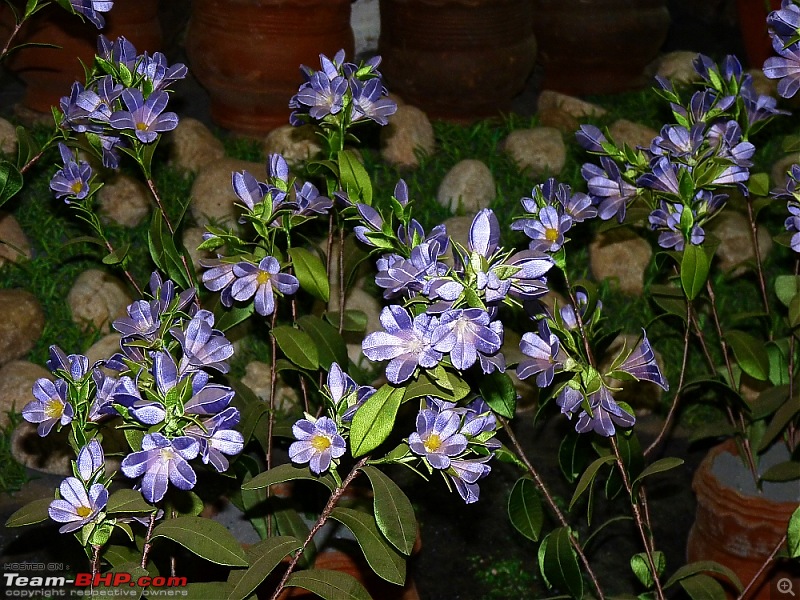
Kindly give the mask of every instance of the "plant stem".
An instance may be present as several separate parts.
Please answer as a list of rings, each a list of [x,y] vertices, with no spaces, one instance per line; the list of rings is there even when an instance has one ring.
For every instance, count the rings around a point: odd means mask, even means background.
[[[175,240],[175,233],[176,231],[169,218],[154,182],[152,178],[148,176],[146,180],[149,191],[150,191],[173,240]],[[187,262],[184,254],[179,252],[182,265],[187,276],[187,281],[191,284],[194,280],[194,275]]]
[[[92,580],[93,582],[95,577],[100,571],[100,553],[102,546],[97,544],[93,544],[92,547],[91,572]]]
[[[770,313],[769,301],[768,299],[760,249],[758,242],[758,231],[751,200],[748,198],[746,204],[747,205],[748,219],[750,225],[751,235],[756,261],[758,280],[765,311],[768,316]]]
[[[13,40],[19,32],[23,25],[25,19],[23,18],[16,24],[5,44],[5,45],[0,53],[0,62],[4,61],[9,52],[10,47]]]
[[[544,481],[539,474],[530,461],[510,426],[509,422],[503,417],[496,415],[510,439],[517,453],[539,489],[544,496],[547,503],[558,520],[561,525],[569,530],[569,538],[571,543],[594,587],[599,600],[604,600],[604,595],[597,578],[591,567],[585,554],[580,544],[571,531],[565,517],[547,488]]]
[[[270,379],[270,394],[269,407],[268,430],[266,458],[267,472],[272,468],[272,446],[274,422],[274,416],[275,396],[277,389],[277,376],[276,372],[277,364],[277,343],[275,337],[270,334],[271,346]],[[267,532],[269,538],[272,534],[272,515],[267,521]],[[275,328],[277,316],[277,310],[273,310],[271,322],[271,329]],[[267,499],[271,494],[271,487],[267,487]]]
[[[271,596],[271,600],[276,600],[285,587],[287,581],[304,551],[312,540],[314,536],[324,525],[346,489],[359,474],[359,470],[369,460],[369,456],[364,456],[357,462],[338,488],[334,491],[316,522],[312,527],[307,537],[302,546],[293,557],[288,566],[277,587]]]
[[[152,512],[150,516],[148,527],[142,552],[142,558],[140,566],[144,569],[146,569],[152,544],[151,543],[152,531],[153,531],[156,518],[156,512]]]
[[[787,535],[785,532],[778,543],[767,558],[762,564],[758,570],[742,591],[736,600],[744,600],[764,572],[773,560],[787,539]]]

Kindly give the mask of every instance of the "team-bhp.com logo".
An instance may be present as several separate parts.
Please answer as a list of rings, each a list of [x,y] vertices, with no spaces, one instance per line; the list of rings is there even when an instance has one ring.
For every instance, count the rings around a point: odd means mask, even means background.
[[[47,590],[50,595],[67,597],[65,587],[72,586],[69,596],[78,595],[82,596],[99,595],[97,591],[106,588],[113,588],[120,590],[136,587],[147,588],[149,594],[156,590],[170,590],[178,594],[172,593],[164,595],[177,595],[187,586],[187,577],[143,576],[134,578],[130,573],[120,572],[101,574],[92,574],[87,572],[77,573],[72,579],[64,576],[38,576],[13,572],[2,574],[6,590],[5,597],[26,597],[30,598],[44,595],[42,591]]]

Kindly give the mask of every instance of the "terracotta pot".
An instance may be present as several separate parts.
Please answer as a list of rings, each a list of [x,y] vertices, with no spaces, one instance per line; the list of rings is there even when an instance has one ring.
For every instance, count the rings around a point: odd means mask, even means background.
[[[644,87],[651,81],[644,73],[646,67],[657,55],[667,35],[670,19],[666,0],[533,0],[533,28],[539,47],[538,61],[544,69],[542,88],[576,95],[613,93]]]
[[[304,80],[300,71],[301,63],[318,70],[320,53],[331,57],[340,49],[345,49],[348,59],[352,59],[354,43],[350,22],[351,0],[193,0],[186,46],[190,70],[210,94],[212,119],[221,126],[242,133],[260,135],[287,123],[290,112],[287,104]]]
[[[377,50],[384,60],[381,67],[389,90],[398,94],[407,102],[423,109],[432,117],[466,120],[490,116],[509,109],[513,98],[523,89],[535,63],[537,47],[530,20],[530,0],[380,0],[381,31]]]
[[[798,506],[798,502],[777,502],[763,496],[746,496],[724,483],[712,473],[712,466],[716,458],[724,452],[737,456],[734,440],[729,440],[713,448],[704,459],[694,475],[692,486],[697,498],[696,520],[690,531],[687,546],[687,561],[712,560],[731,568],[745,586],[752,579],[786,531],[790,516]],[[782,577],[800,577],[797,568],[777,563],[762,575],[748,600],[768,600],[775,597],[774,584]]]
[[[765,0],[737,0],[738,19],[748,65],[752,68],[761,69],[765,60],[774,54],[766,23],[768,12]],[[781,0],[769,0],[770,8],[775,11],[781,7]]]
[[[42,47],[27,47],[13,53],[7,64],[9,69],[19,77],[26,85],[22,104],[29,109],[48,114],[51,106],[57,105],[60,98],[69,94],[72,83],[77,80],[85,81],[83,68],[79,59],[88,65],[92,64],[96,51],[98,37],[101,33],[111,40],[123,35],[131,41],[140,53],[146,50],[152,52],[160,50],[162,38],[158,15],[158,0],[117,0],[112,10],[104,14],[106,25],[103,30],[99,30],[89,22],[82,22],[79,17],[70,15],[55,3],[33,16],[15,39],[16,43],[43,42],[60,46],[60,48]],[[3,2],[0,6],[0,39],[5,41],[13,25],[13,14]],[[15,5],[25,5],[19,1]]]

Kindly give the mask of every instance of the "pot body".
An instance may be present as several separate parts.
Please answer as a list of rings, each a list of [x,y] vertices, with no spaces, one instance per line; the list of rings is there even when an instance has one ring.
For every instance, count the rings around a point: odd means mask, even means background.
[[[390,91],[398,93],[406,102],[418,106],[433,117],[466,120],[494,115],[510,108],[511,100],[522,91],[535,63],[537,45],[530,19],[530,0],[380,0],[381,31],[378,50],[383,60],[381,68]]]
[[[342,48],[346,51],[348,61],[352,59],[354,43],[350,20],[351,0],[193,0],[186,44],[190,70],[210,94],[212,120],[221,126],[245,134],[260,135],[287,123],[290,115],[288,103],[304,80],[300,70],[301,63],[319,70],[319,53],[331,57]]]
[[[92,65],[97,48],[97,39],[101,33],[111,40],[123,36],[133,43],[139,53],[146,51],[152,53],[161,49],[162,36],[158,13],[158,0],[117,0],[112,10],[103,14],[107,24],[102,31],[88,22],[82,22],[79,17],[70,15],[61,7],[54,5],[47,7],[28,21],[15,39],[16,44],[40,42],[57,45],[61,48],[43,47],[26,47],[14,52],[9,58],[8,67],[27,85],[22,102],[25,107],[38,112],[49,113],[51,106],[57,106],[60,98],[69,95],[73,81],[85,82],[84,70],[79,61]],[[6,4],[0,4],[0,38],[5,39],[13,26],[13,16]],[[15,6],[25,4],[16,1]]]
[[[704,459],[694,475],[692,486],[697,498],[696,520],[690,531],[687,546],[687,561],[712,560],[731,568],[745,586],[753,578],[764,561],[770,554],[786,531],[789,519],[797,506],[798,502],[777,502],[763,496],[746,496],[721,481],[712,471],[714,460],[723,452],[737,455],[734,440],[729,440],[712,449]],[[782,567],[776,566],[763,573],[749,598],[756,600],[768,600],[775,597],[773,587],[780,578],[800,575],[796,570],[790,572],[791,566]]]
[[[667,36],[670,20],[666,0],[533,0],[533,29],[539,45],[538,61],[544,69],[542,88],[576,95],[613,93],[645,87],[649,82],[644,69],[656,57]]]

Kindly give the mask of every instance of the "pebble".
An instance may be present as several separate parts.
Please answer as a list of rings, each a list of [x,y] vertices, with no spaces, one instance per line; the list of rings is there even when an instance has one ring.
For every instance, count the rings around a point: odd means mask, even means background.
[[[40,365],[26,361],[14,360],[0,367],[0,427],[4,427],[9,423],[8,412],[12,411],[20,413],[23,407],[33,400],[32,389],[35,382],[41,378],[52,378],[51,373]]]
[[[624,142],[633,148],[638,147],[649,148],[652,141],[658,134],[656,130],[639,123],[634,122],[626,119],[620,119],[609,125],[609,134],[616,144],[621,147]]]
[[[273,153],[281,154],[291,168],[295,168],[304,162],[317,157],[322,153],[322,147],[314,127],[310,125],[296,127],[289,125],[283,125],[269,132],[263,141],[263,149],[266,156]]]
[[[39,437],[37,430],[37,425],[24,421],[17,426],[11,437],[11,453],[14,459],[25,467],[49,474],[64,476],[72,475],[71,461],[76,457],[68,443],[67,439],[70,428],[65,426],[60,432],[56,432],[55,427],[47,437]]]
[[[14,125],[6,119],[0,118],[0,153],[7,155],[9,157],[13,157],[17,151],[17,138],[16,129]]]
[[[0,290],[0,365],[25,356],[33,347],[42,334],[45,322],[44,312],[37,298],[30,292],[19,289]]]
[[[469,233],[472,223],[474,219],[474,215],[465,215],[447,218],[444,223],[448,235],[452,240],[457,242],[465,247],[468,247]],[[454,266],[453,258],[452,245],[451,245],[441,259],[448,266]]]
[[[15,217],[8,213],[0,211],[0,267],[8,262],[15,263],[30,259],[32,256],[31,246],[29,241]]]
[[[552,127],[539,127],[531,129],[522,129],[511,132],[502,144],[503,149],[517,165],[520,171],[539,177],[546,175],[555,176],[559,174],[566,162],[566,149],[561,132],[557,129]]]
[[[581,118],[590,116],[597,117],[602,116],[608,112],[598,105],[588,102],[572,96],[551,90],[543,90],[539,96],[537,106],[537,111],[541,111],[551,109],[559,109],[576,118]]]
[[[199,274],[204,270],[199,261],[202,260],[214,258],[214,254],[206,250],[198,250],[198,246],[203,242],[203,235],[206,229],[199,227],[187,227],[183,233],[182,242],[190,257],[195,272]]]
[[[88,359],[90,366],[101,360],[109,358],[120,351],[120,345],[121,335],[118,333],[111,333],[101,338],[86,350],[84,354]]]
[[[792,165],[800,162],[800,154],[794,153],[782,157],[775,162],[770,173],[772,185],[776,187],[785,188],[787,181],[787,175]]]
[[[750,224],[746,216],[738,212],[729,210],[720,212],[709,225],[709,232],[715,235],[721,241],[715,255],[719,261],[719,267],[724,271],[731,271],[735,275],[742,274],[746,270],[741,264],[747,261],[755,261],[755,253],[753,245]],[[757,235],[762,262],[772,249],[772,239],[765,227],[758,227]]]
[[[539,120],[539,124],[546,127],[552,127],[557,129],[563,133],[572,136],[579,129],[580,123],[579,119],[573,115],[557,107],[545,108],[540,107],[537,113]]]
[[[470,159],[465,159],[456,164],[444,177],[438,189],[437,200],[443,206],[454,212],[476,213],[480,210],[489,206],[495,199],[497,194],[495,180],[487,165],[480,160]]]
[[[241,381],[257,396],[265,403],[269,403],[271,390],[271,368],[269,364],[261,361],[253,361],[246,365],[246,373]],[[276,411],[286,414],[294,414],[302,402],[297,390],[285,384],[279,375],[276,384],[276,394],[274,406]]]
[[[170,134],[171,152],[170,158],[173,165],[179,169],[194,172],[198,172],[206,165],[223,158],[225,154],[223,145],[201,121],[187,117],[181,117],[177,128]]]
[[[112,222],[130,228],[137,226],[145,220],[150,212],[150,194],[146,186],[138,180],[126,174],[117,174],[98,191],[98,200],[101,215]]]
[[[241,210],[234,203],[239,201],[232,188],[232,173],[239,171],[246,170],[259,180],[264,180],[266,176],[266,164],[229,158],[223,158],[209,165],[199,173],[192,186],[190,210],[197,225],[204,226],[212,223],[223,226],[234,227],[238,220]]]
[[[106,329],[114,319],[126,315],[126,307],[133,301],[123,283],[115,277],[101,270],[90,269],[80,274],[67,295],[67,301],[72,313],[73,321],[84,326],[90,325],[98,329]]]
[[[389,124],[381,129],[381,157],[390,164],[402,168],[415,168],[419,166],[418,152],[429,155],[435,151],[435,138],[433,128],[427,115],[420,109],[411,105],[399,105],[395,114],[389,117]]]
[[[701,78],[694,68],[693,62],[699,53],[692,51],[674,51],[665,54],[657,60],[656,71],[656,75],[667,78],[677,83],[690,83],[700,81]]]
[[[621,292],[633,295],[641,295],[643,291],[643,284],[644,274],[650,262],[652,254],[652,249],[649,243],[629,229],[623,228],[619,228],[603,232],[599,232],[589,247],[590,268],[593,275],[596,280],[608,279],[619,286]]]

